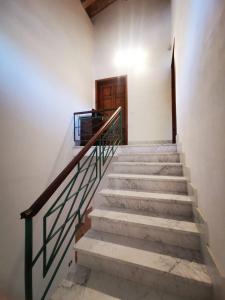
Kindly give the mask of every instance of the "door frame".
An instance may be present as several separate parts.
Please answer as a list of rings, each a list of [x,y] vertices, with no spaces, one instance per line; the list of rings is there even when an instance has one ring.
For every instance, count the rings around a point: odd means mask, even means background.
[[[171,68],[171,89],[172,107],[172,143],[176,143],[177,127],[177,122],[176,103],[176,72],[175,53],[175,41],[174,39],[172,55]]]
[[[120,75],[122,76],[118,76],[106,78],[95,80],[95,107],[97,111],[98,109],[98,84],[105,81],[119,79],[123,78],[125,81],[125,118],[124,122],[125,130],[124,144],[127,145],[128,143],[128,84],[127,75]]]

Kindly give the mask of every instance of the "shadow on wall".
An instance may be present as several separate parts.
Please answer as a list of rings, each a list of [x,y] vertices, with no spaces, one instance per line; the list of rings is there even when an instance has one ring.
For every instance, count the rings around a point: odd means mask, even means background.
[[[1,142],[1,174],[0,178],[1,184],[1,250],[0,299],[15,300],[24,299],[23,293],[24,285],[23,281],[24,255],[24,222],[19,219],[20,212],[29,206],[50,183],[73,157],[73,123],[74,99],[55,82],[50,80],[44,71],[30,59],[30,61],[6,36],[0,35],[0,93],[1,115],[0,120]]]
[[[0,300],[4,299],[5,295],[11,300],[24,300],[24,221],[20,221],[19,213],[29,207],[40,194],[73,157],[73,112],[90,109],[92,105],[92,72],[91,68],[92,54],[92,26],[81,6],[80,1],[60,0],[41,1],[6,0],[0,2],[0,134],[1,138],[0,175],[1,206],[0,215],[1,224],[0,229]],[[40,233],[37,239],[43,238]]]
[[[72,148],[73,144],[74,146],[73,140],[74,122],[73,118],[72,118],[67,130],[63,141],[58,152],[55,162],[51,170],[51,172],[47,181],[47,186],[55,179],[59,172],[61,172],[73,158],[74,154]],[[68,145],[70,145],[72,146],[68,148]]]

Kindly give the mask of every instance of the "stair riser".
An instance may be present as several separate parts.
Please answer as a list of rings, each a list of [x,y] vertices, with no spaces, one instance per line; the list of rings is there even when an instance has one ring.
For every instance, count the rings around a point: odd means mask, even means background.
[[[82,252],[78,251],[78,264],[82,265],[95,270],[104,272],[130,280],[147,285],[155,289],[166,292],[173,293],[182,297],[187,297],[191,300],[211,300],[211,289],[209,286],[178,277],[168,273],[138,267],[137,265],[126,263],[122,263],[121,261],[114,259],[108,259],[107,257],[101,256],[91,255],[90,253]]]
[[[114,164],[113,167],[113,171],[116,173],[133,174],[137,174],[156,175],[161,175],[182,176],[183,174],[182,166],[153,166],[135,165],[136,166],[124,165]]]
[[[178,162],[180,161],[179,154],[160,155],[154,154],[139,155],[137,154],[129,154],[127,155],[118,155],[118,161],[129,162]]]
[[[122,178],[109,178],[109,188],[116,189],[136,190],[152,192],[160,192],[176,194],[187,194],[187,182],[185,181],[176,181],[172,180],[170,181],[146,179],[145,180],[141,179],[136,179],[128,178],[130,179]]]
[[[148,145],[150,146],[123,146],[119,148],[119,153],[127,154],[138,153],[165,153],[163,152],[172,153],[177,152],[177,146],[175,145],[159,145],[155,146]]]
[[[149,199],[143,200],[144,199],[132,198],[128,198],[116,196],[104,196],[102,203],[105,207],[113,207],[117,208],[138,210],[145,211],[159,215],[166,216],[172,216],[176,217],[177,216],[186,217],[187,219],[191,219],[192,217],[192,205],[190,204],[178,204],[171,201],[171,202],[166,203]]]
[[[125,221],[111,220],[105,218],[95,217],[92,216],[92,229],[98,231],[121,235],[133,238],[143,239],[148,241],[161,242],[165,244],[182,247],[187,249],[196,250],[200,250],[200,240],[199,235],[188,232],[181,232],[173,230],[168,230],[165,228],[161,228],[153,226],[149,226],[141,224],[133,223]]]

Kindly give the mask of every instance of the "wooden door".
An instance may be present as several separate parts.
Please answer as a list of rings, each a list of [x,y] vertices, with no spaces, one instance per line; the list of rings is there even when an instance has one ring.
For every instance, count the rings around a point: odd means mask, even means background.
[[[127,144],[128,140],[128,120],[127,114],[128,116],[127,105],[127,76],[120,76],[122,77],[117,77],[104,79],[96,81],[96,109],[101,111],[102,110],[108,110],[110,111],[103,113],[110,117],[115,109],[116,110],[120,105],[122,108],[122,117],[123,139],[123,144]]]
[[[177,127],[176,107],[176,68],[175,64],[174,47],[176,46],[173,46],[172,62],[171,65],[171,80],[172,98],[172,142],[175,143],[176,143]]]

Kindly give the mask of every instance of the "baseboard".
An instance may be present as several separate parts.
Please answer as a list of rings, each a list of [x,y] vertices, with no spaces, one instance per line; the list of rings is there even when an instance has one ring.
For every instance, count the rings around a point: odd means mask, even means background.
[[[201,240],[201,251],[204,259],[204,263],[206,264],[208,271],[213,283],[214,296],[214,300],[224,300],[225,298],[225,276],[222,271],[220,269],[215,257],[209,244],[209,232],[207,223],[203,214],[200,209],[196,207],[195,209],[194,207],[194,217],[195,221],[198,226],[200,232]]]

